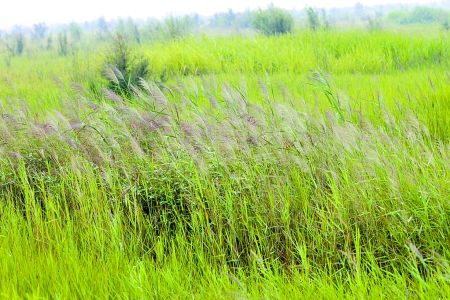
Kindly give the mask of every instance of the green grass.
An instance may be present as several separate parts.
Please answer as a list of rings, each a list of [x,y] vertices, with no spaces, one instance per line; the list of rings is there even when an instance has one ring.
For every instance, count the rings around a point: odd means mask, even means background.
[[[449,40],[436,31],[426,36],[378,32],[346,31],[310,33],[279,37],[203,37],[135,47],[149,58],[154,75],[169,74],[169,80],[161,89],[151,83],[141,85],[133,99],[123,99],[107,90],[98,95],[88,88],[105,86],[100,72],[104,53],[79,52],[76,57],[62,58],[44,51],[13,58],[10,65],[0,68],[0,295],[4,298],[212,298],[244,299],[353,298],[363,299],[396,298],[440,299],[450,295],[450,200],[449,152],[450,113]]]

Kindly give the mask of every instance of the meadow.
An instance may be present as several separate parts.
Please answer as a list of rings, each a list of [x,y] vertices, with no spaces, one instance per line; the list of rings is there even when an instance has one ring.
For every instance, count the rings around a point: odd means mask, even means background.
[[[111,46],[107,42],[87,42],[65,56],[37,47],[13,58],[3,54],[0,66],[0,289],[1,298],[140,298],[313,299],[379,298],[445,299],[450,293],[450,33],[432,28],[420,32],[356,29],[305,31],[280,36],[238,35],[212,37],[203,35],[151,43],[129,44],[134,55],[148,59],[149,75],[131,86],[130,93],[122,94],[107,87],[121,76],[104,65]]]

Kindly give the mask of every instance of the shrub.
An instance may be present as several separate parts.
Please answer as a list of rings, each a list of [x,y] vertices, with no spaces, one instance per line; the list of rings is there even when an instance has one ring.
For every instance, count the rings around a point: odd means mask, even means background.
[[[149,75],[148,62],[145,58],[135,56],[129,48],[125,39],[122,35],[118,34],[114,39],[112,50],[106,61],[106,69],[105,76],[108,81],[108,87],[115,92],[120,94],[123,96],[130,96],[133,86],[136,86],[141,78],[145,78]]]
[[[256,12],[253,18],[253,26],[259,31],[267,35],[278,35],[287,33],[292,32],[294,23],[293,18],[289,13],[281,9],[272,6],[265,10],[260,10]]]

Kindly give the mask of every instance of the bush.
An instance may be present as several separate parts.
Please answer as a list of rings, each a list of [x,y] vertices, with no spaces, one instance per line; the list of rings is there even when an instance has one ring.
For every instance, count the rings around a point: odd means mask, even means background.
[[[287,33],[292,32],[294,22],[292,16],[284,10],[272,6],[265,10],[260,10],[256,12],[253,18],[253,26],[259,31],[267,35],[278,35]]]
[[[115,92],[124,96],[128,96],[131,94],[133,86],[136,86],[141,78],[145,78],[149,75],[148,62],[145,58],[139,58],[134,55],[129,48],[124,37],[119,34],[115,37],[112,50],[106,61],[106,69],[105,76],[108,81],[108,87]]]

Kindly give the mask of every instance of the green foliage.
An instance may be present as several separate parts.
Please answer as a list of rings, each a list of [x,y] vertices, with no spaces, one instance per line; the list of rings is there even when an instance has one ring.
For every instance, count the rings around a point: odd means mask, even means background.
[[[323,68],[326,62],[328,71],[334,74],[346,74],[354,72],[366,74],[380,73],[401,70],[411,70],[425,66],[434,66],[439,63],[442,67],[450,67],[450,41],[444,40],[439,36],[431,35],[426,37],[420,36],[406,36],[380,31],[370,33],[365,30],[357,30],[337,33],[330,31],[320,31],[312,33],[307,31],[303,31],[293,35],[270,37],[261,36],[250,39],[244,37],[222,38],[190,38],[170,43],[159,43],[146,48],[146,54],[150,59],[152,72],[156,74],[167,73],[176,77],[180,74],[187,75],[239,73],[252,74],[274,74],[278,73],[301,74],[309,70]]]
[[[46,24],[44,23],[33,24],[33,33],[35,37],[39,39],[43,39],[45,36],[48,30],[48,28]]]
[[[325,9],[322,9],[321,12],[321,16],[324,30],[325,29],[330,29],[331,25],[329,20]]]
[[[373,31],[380,30],[382,27],[382,21],[380,16],[376,15],[374,16],[368,16],[367,19],[367,28],[370,30],[368,31]]]
[[[266,35],[277,35],[289,33],[293,31],[293,27],[294,23],[293,18],[289,13],[281,9],[272,6],[264,10],[260,10],[254,14],[253,19],[253,26],[259,31]]]
[[[325,9],[320,10],[320,11],[316,10],[310,7],[305,9],[306,15],[307,25],[309,29],[313,31],[317,31],[322,28],[325,29],[330,29],[331,25]]]
[[[169,16],[164,21],[162,27],[163,37],[166,39],[178,39],[186,36],[192,33],[195,23],[193,18],[188,16],[181,17]]]
[[[238,17],[236,13],[231,9],[230,8],[227,12],[223,13],[219,13],[215,14],[210,22],[210,25],[214,27],[231,27],[235,26],[235,23]]]
[[[21,33],[20,33],[16,35],[15,40],[15,53],[19,55],[21,55],[23,53],[25,46],[25,38],[23,34]]]
[[[192,34],[198,26],[198,20],[196,16],[186,16],[182,17],[170,16],[161,21],[154,19],[148,20],[142,29],[142,37],[148,41],[166,41],[177,40],[183,38]]]
[[[69,31],[68,29],[70,36],[71,40],[75,42],[79,42],[81,40],[82,34],[82,30],[80,26],[76,23],[72,22],[69,26]]]
[[[243,84],[235,88],[224,80],[215,86],[206,80],[184,80],[171,92],[163,92],[153,84],[143,82],[134,103],[101,102],[85,98],[62,101],[59,110],[32,109],[15,100],[1,110],[0,207],[2,214],[0,230],[0,264],[9,268],[0,268],[1,293],[51,298],[55,293],[65,298],[120,297],[139,298],[158,297],[178,298],[181,291],[188,298],[195,293],[223,298],[236,289],[242,296],[259,298],[275,294],[288,299],[304,298],[307,290],[314,300],[326,288],[325,298],[403,297],[405,292],[419,298],[445,298],[449,291],[447,279],[450,254],[448,246],[450,207],[448,200],[448,142],[434,141],[425,125],[413,112],[395,115],[380,102],[375,108],[360,107],[357,100],[347,100],[323,73],[315,73],[315,100],[297,101],[285,89],[283,101],[276,87],[260,82],[258,88]],[[211,103],[202,104],[199,90],[210,97]],[[413,103],[398,104],[402,110],[413,108]],[[436,92],[427,94],[436,98],[440,86],[435,82]],[[372,112],[376,117],[376,123],[365,117]]]
[[[97,34],[97,39],[100,40],[104,40],[108,37],[109,37],[110,32],[109,31],[108,25],[104,17],[100,17],[96,22]]]
[[[404,25],[415,24],[423,24],[440,23],[449,20],[450,16],[449,12],[445,10],[435,8],[427,7],[417,7],[412,10],[402,11],[396,11],[389,14],[387,18],[391,21],[400,24]]]
[[[320,30],[321,25],[319,13],[314,9],[310,7],[306,9],[307,18],[308,26],[312,31],[317,31],[319,28]]]
[[[25,49],[25,36],[22,32],[21,30],[17,30],[6,40],[5,45],[8,52],[8,55],[14,56],[15,55],[22,55]]]
[[[366,14],[366,8],[359,2],[355,4],[354,9],[354,13],[361,19],[363,19],[367,17]]]
[[[445,31],[450,31],[450,21],[448,20],[446,20],[442,22],[442,26]]]
[[[136,45],[118,35],[107,59],[109,89],[100,88],[105,84],[98,71],[105,64],[102,43],[80,51],[77,58],[26,48],[31,54],[11,58],[11,68],[0,67],[0,158],[0,293],[4,298],[154,299],[389,299],[393,298],[444,299],[450,294],[448,279],[450,272],[449,228],[450,94],[448,72],[450,64],[450,42],[437,26],[423,35],[414,31],[393,32],[364,30],[302,31],[292,35],[274,36],[191,37]],[[162,90],[154,83],[137,80],[148,72],[148,76],[170,75]],[[151,64],[143,63],[137,52],[150,59]]]
[[[118,23],[116,28],[117,34],[118,34],[132,42],[139,43],[141,42],[141,34],[138,27],[135,23],[131,18],[125,19],[127,20],[120,19]]]
[[[61,31],[63,32],[59,32],[57,36],[57,50],[59,55],[64,56],[68,55],[69,50],[69,46],[67,34],[65,31]]]
[[[253,12],[249,11],[241,12],[234,12],[231,8],[228,12],[220,13],[214,15],[207,25],[213,28],[236,29],[246,29],[252,27],[253,17],[254,17]]]
[[[47,38],[46,43],[46,50],[51,50],[53,46],[53,38],[50,34]]]
[[[112,50],[108,57],[107,57],[105,69],[105,77],[108,81],[108,87],[115,92],[126,97],[130,95],[134,86],[137,86],[140,80],[147,77],[149,75],[148,62],[145,58],[137,57],[130,49],[125,38],[121,35],[117,34],[114,39]]]

